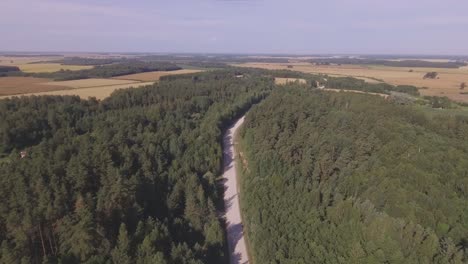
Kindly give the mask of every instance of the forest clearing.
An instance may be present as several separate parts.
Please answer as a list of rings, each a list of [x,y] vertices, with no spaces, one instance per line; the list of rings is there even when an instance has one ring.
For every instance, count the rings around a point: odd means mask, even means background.
[[[306,80],[305,79],[295,78],[286,78],[276,77],[275,80],[275,84],[280,85],[284,85],[289,83],[293,83],[297,81],[298,82],[301,84],[305,84],[306,82]]]

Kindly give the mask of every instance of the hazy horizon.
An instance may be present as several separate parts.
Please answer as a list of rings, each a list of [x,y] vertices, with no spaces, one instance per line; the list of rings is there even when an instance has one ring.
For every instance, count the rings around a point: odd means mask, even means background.
[[[316,55],[320,54],[419,55],[468,55],[468,33],[468,17],[464,14],[468,7],[468,2],[453,0],[442,2],[433,0],[408,2],[400,0],[386,1],[359,0],[353,1],[335,0],[317,3],[303,0],[289,1],[235,0],[174,1],[169,2],[143,0],[129,2],[121,0],[114,1],[106,0],[95,1],[87,0],[3,0],[0,4],[0,33],[3,37],[0,47],[0,51],[23,52],[70,52],[147,53],[272,54]]]

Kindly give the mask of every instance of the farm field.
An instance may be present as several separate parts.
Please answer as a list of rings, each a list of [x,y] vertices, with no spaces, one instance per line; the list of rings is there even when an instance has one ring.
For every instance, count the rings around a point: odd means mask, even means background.
[[[33,64],[26,64],[18,65],[21,71],[28,73],[32,73],[51,72],[56,72],[62,70],[70,70],[74,71],[77,70],[90,69],[94,67],[92,66],[86,66],[68,65],[64,65],[57,63],[35,63]]]
[[[21,71],[29,73],[54,72],[62,70],[60,69],[67,70],[74,70],[89,69],[93,67],[91,66],[64,65],[62,65],[59,63],[39,63],[45,61],[50,61],[62,59],[63,58],[58,56],[46,57],[16,57],[0,56],[0,65],[9,66],[18,66]]]
[[[22,65],[27,64],[44,61],[48,61],[59,60],[63,58],[63,56],[37,56],[39,57],[32,56],[28,57],[28,56],[21,57],[11,56],[0,56],[0,65],[14,66],[18,66]]]
[[[201,72],[203,70],[185,69],[180,69],[182,70],[168,71],[159,71],[140,73],[121,76],[115,77],[113,79],[124,80],[128,80],[145,81],[143,82],[152,81],[156,81],[160,79],[160,77],[165,76],[171,75],[186,74]]]
[[[90,97],[94,97],[101,100],[111,95],[111,93],[118,89],[136,88],[148,85],[151,85],[155,82],[138,82],[134,83],[120,84],[113,85],[92,87],[88,88],[82,88],[62,90],[51,91],[22,94],[19,96],[30,96],[34,95],[38,96],[43,95],[75,95],[79,96],[84,99],[86,99]],[[12,95],[8,96],[0,96],[0,99],[10,98]]]
[[[46,85],[50,85],[65,86],[73,88],[81,88],[100,87],[104,86],[121,85],[136,83],[138,83],[138,81],[126,80],[110,79],[96,78],[91,78],[89,79],[72,80],[68,81],[56,81],[45,83]]]
[[[71,88],[63,85],[50,85],[50,79],[29,77],[2,77],[0,80],[0,96],[20,94],[30,93],[37,92],[42,92],[71,89]]]
[[[234,66],[247,67],[251,67],[267,69],[286,69],[308,73],[316,73],[329,74],[333,76],[349,76],[357,78],[365,78],[369,80],[378,81],[374,79],[382,80],[388,83],[396,85],[413,85],[420,88],[427,87],[427,89],[421,89],[420,92],[423,95],[438,96],[446,96],[453,100],[464,102],[468,102],[468,95],[460,93],[459,85],[463,82],[468,83],[468,67],[462,67],[457,69],[425,68],[413,68],[397,67],[377,66],[343,65],[339,66],[335,65],[330,66],[326,65],[315,65],[308,63],[245,63],[243,64],[234,64]],[[424,74],[432,71],[439,72],[439,79],[423,79]],[[291,66],[294,68],[287,68]]]

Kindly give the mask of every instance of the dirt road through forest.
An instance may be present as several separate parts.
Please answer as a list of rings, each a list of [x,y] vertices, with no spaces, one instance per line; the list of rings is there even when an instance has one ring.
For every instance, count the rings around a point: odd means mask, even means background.
[[[239,203],[239,198],[237,184],[237,175],[235,163],[235,159],[234,138],[235,134],[244,121],[244,117],[242,117],[226,131],[223,137],[223,160],[224,170],[223,179],[225,192],[224,193],[225,214],[227,227],[227,235],[230,259],[230,264],[248,264],[249,262],[246,245],[244,237],[242,221]]]

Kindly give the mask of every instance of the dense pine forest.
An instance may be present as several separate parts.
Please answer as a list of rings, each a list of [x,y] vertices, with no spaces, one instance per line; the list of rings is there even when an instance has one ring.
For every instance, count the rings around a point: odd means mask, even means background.
[[[303,264],[314,263],[467,263],[468,256],[468,118],[447,114],[442,110],[431,112],[410,106],[400,106],[377,96],[347,93],[329,93],[292,85],[275,91],[249,112],[239,137],[242,151],[239,156],[243,169],[241,196],[244,219],[254,263],[270,264],[277,263]]]
[[[224,128],[253,104],[264,98],[273,87],[273,79],[246,72],[241,79],[232,71],[218,71],[162,81],[158,84],[144,88],[118,91],[104,101],[82,100],[77,97],[54,97],[50,96],[14,98],[0,101],[0,199],[0,263],[221,263],[225,261],[225,236],[219,215],[222,205],[222,192],[219,188],[218,178],[222,171],[221,133]]]

